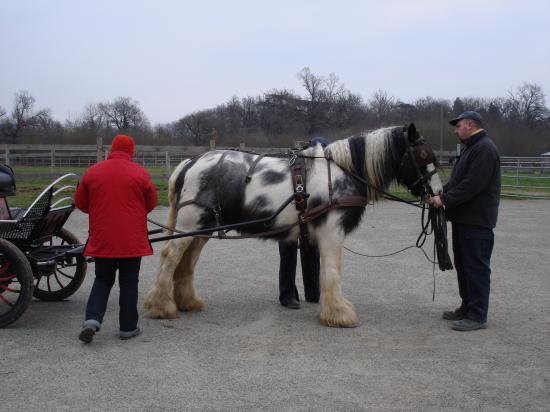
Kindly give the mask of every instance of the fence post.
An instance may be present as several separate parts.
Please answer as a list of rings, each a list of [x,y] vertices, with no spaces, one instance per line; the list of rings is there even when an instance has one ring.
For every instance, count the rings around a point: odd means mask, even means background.
[[[9,166],[10,162],[9,150],[8,144],[5,144],[5,164]]]
[[[97,162],[99,162],[103,160],[103,152],[102,154],[103,148],[102,137],[97,137],[96,142],[96,149],[97,151],[96,156]]]
[[[168,150],[166,153],[165,151],[165,161],[166,171],[167,175],[170,175],[170,158]]]
[[[50,153],[50,167],[53,173],[53,170],[55,166],[55,149],[53,145],[52,145]]]
[[[516,176],[516,190],[519,190],[519,171],[521,166],[520,164],[520,160],[518,159],[517,159]]]
[[[218,135],[216,130],[217,129],[213,128],[210,137],[210,150],[215,150],[216,148],[216,143]]]

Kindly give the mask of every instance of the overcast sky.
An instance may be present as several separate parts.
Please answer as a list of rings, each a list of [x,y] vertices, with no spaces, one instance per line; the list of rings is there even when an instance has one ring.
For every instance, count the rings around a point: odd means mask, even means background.
[[[452,99],[459,97],[500,97],[525,82],[540,84],[546,95],[546,105],[550,107],[550,0],[460,0],[384,0],[372,1],[276,0],[187,1],[167,0],[92,0],[3,0],[0,9],[0,106],[11,112],[15,93],[26,89],[36,100],[35,109],[50,108],[55,119],[61,121],[78,116],[87,104],[111,101],[122,95],[136,100],[152,124],[171,122],[195,111],[220,105],[233,97],[258,96],[270,90],[285,88],[304,95],[297,73],[307,65],[315,75],[336,74],[346,88],[368,100],[375,91],[382,90],[408,103],[425,96]]]

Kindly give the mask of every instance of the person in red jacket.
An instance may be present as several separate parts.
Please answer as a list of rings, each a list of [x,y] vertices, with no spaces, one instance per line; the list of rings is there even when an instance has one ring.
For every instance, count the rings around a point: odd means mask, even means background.
[[[139,334],[137,305],[139,272],[142,256],[152,255],[153,251],[148,239],[147,214],[157,206],[157,193],[147,171],[133,161],[134,141],[130,136],[118,135],[113,140],[110,153],[107,160],[100,162],[89,168],[82,178],[75,194],[75,206],[89,216],[89,236],[83,254],[94,258],[96,275],[87,304],[84,324],[78,339],[89,344],[101,327],[111,289],[114,284],[117,270],[120,290],[119,311],[120,339],[129,339]]]

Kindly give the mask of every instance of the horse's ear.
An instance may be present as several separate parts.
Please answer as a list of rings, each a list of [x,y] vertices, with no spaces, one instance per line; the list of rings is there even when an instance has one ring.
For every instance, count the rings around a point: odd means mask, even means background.
[[[407,133],[408,139],[411,143],[417,140],[418,134],[415,126],[414,123],[410,123],[409,127],[408,125]]]

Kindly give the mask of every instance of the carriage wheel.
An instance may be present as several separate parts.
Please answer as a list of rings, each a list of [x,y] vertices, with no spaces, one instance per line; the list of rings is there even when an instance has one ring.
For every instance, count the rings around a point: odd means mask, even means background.
[[[31,302],[33,291],[33,273],[29,262],[23,252],[10,242],[4,239],[0,239],[0,328],[7,326],[19,318],[25,311]]]
[[[82,283],[86,275],[87,265],[85,257],[82,255],[66,257],[62,260],[56,260],[55,264],[48,268],[42,268],[35,271],[34,297],[46,301],[60,301],[70,296],[78,290]],[[51,240],[43,244],[47,246],[74,244],[80,244],[78,238],[66,229],[62,228],[61,231],[53,235]]]

